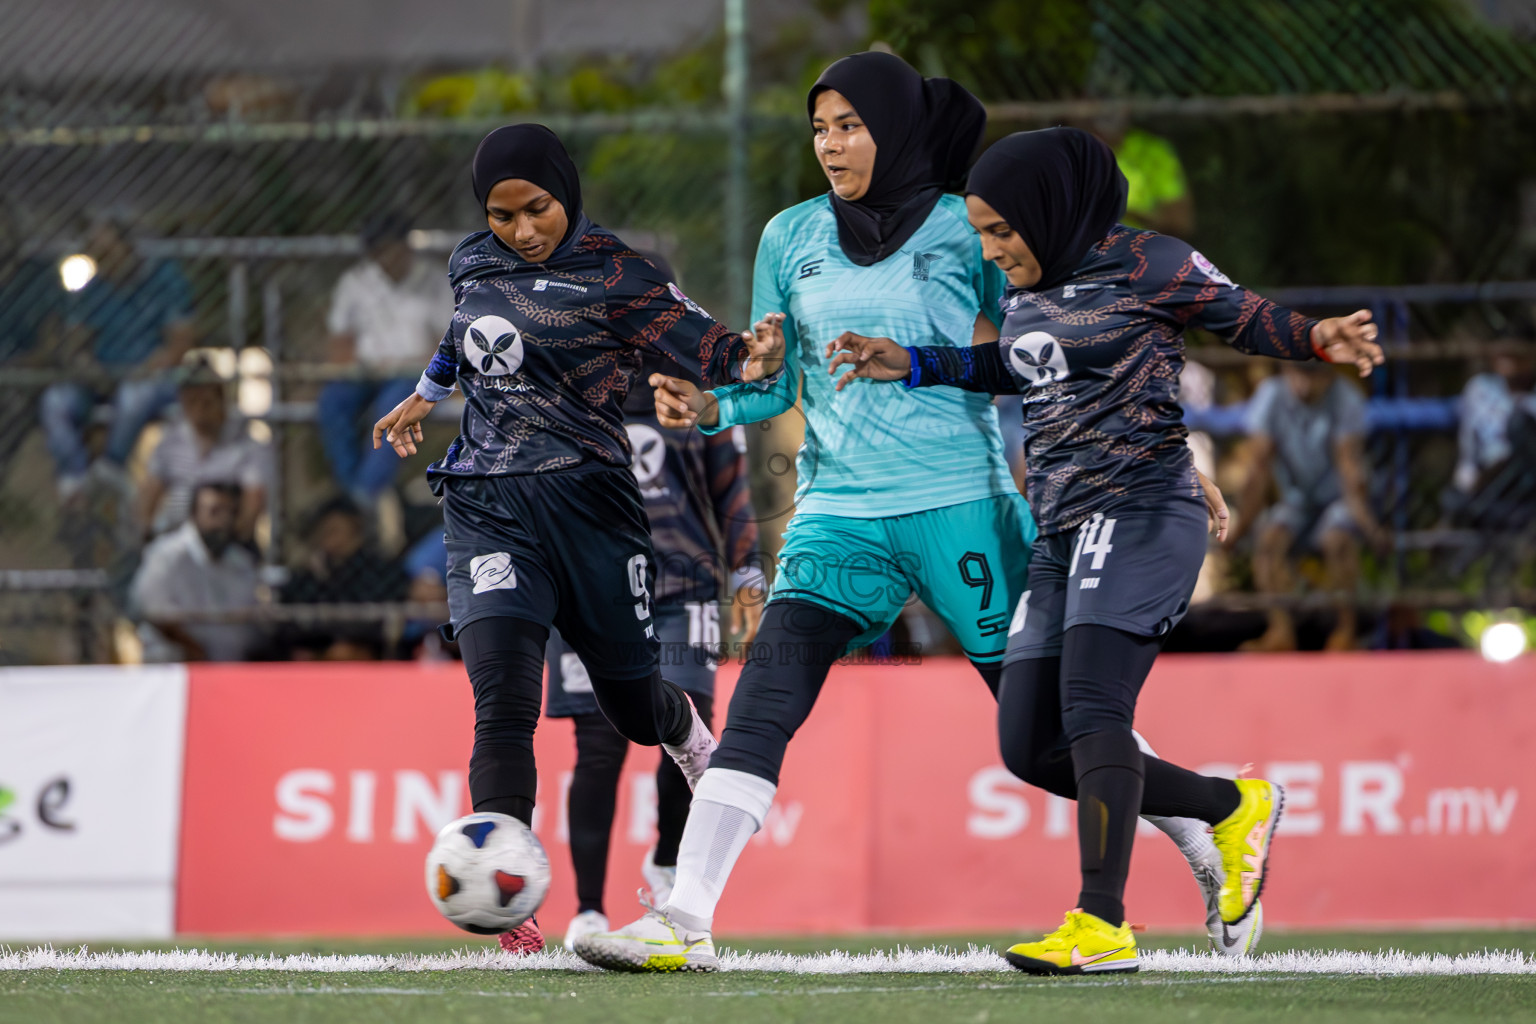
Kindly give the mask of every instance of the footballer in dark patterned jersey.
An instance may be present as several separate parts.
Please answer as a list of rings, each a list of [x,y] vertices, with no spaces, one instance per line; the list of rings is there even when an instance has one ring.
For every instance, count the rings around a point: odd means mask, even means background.
[[[1236,285],[1189,245],[1170,237],[1123,227],[1127,184],[1106,144],[1077,129],[1058,128],[1010,135],[980,157],[967,180],[967,216],[982,238],[983,252],[1010,280],[999,342],[971,347],[900,347],[890,340],[844,336],[831,371],[849,365],[839,386],[856,377],[1024,396],[1026,494],[1041,528],[1032,553],[1029,587],[1013,614],[999,697],[999,734],[1004,764],[1025,781],[1069,757],[1076,777],[1082,889],[1060,928],[1040,940],[1015,944],[1004,955],[1018,969],[1038,975],[1136,971],[1139,964],[1123,901],[1137,814],[1192,816],[1210,823],[1225,873],[1216,902],[1224,930],[1255,917],[1284,797],[1282,788],[1262,779],[1225,780],[1199,775],[1139,751],[1132,729],[1137,698],[1164,639],[1186,611],[1205,552],[1206,513],[1185,436],[1177,390],[1186,327],[1206,327],[1245,353],[1350,363],[1364,376],[1383,360],[1368,310],[1319,322],[1285,310]]]
[[[470,179],[490,229],[465,238],[450,259],[457,311],[413,396],[375,424],[375,446],[386,441],[402,455],[414,454],[426,413],[457,386],[467,398],[460,434],[428,475],[443,498],[450,616],[475,696],[476,728],[468,782],[474,811],[500,813],[530,823],[537,789],[532,739],[542,703],[544,648],[554,627],[585,663],[600,710],[620,733],[637,744],[665,746],[691,786],[702,774],[716,743],[684,691],[661,676],[653,611],[654,554],[620,407],[647,351],[665,356],[712,383],[770,378],[782,340],[778,318],[767,317],[756,333],[734,334],[712,320],[644,258],[583,215],[578,171],[556,135],[541,125],[514,125],[489,133],[475,152]],[[543,948],[543,938],[531,920],[500,937],[503,948],[519,953]]]

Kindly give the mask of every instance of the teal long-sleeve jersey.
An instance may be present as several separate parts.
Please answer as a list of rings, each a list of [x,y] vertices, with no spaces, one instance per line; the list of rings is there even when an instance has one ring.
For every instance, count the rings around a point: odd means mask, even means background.
[[[996,413],[989,396],[943,387],[909,390],[890,383],[859,379],[839,393],[828,370],[827,344],[845,331],[890,338],[905,346],[938,345],[969,346],[978,312],[999,323],[1004,280],[1000,271],[982,258],[979,236],[969,227],[962,198],[946,194],[902,250],[871,266],[857,266],[842,253],[830,201],[825,194],[781,212],[765,227],[755,263],[752,309],[753,322],[772,312],[785,312],[786,370],[772,387],[731,385],[713,390],[720,405],[720,422],[707,433],[769,418],[793,407],[802,374],[805,440],[797,456],[796,508],[803,513],[879,519],[1017,492],[1005,459]]]

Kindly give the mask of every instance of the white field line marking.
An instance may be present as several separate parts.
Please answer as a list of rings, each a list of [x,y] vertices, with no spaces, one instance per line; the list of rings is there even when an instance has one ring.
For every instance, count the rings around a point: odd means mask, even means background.
[[[44,946],[24,949],[0,948],[0,970],[90,970],[345,973],[399,972],[404,973],[467,970],[512,971],[596,971],[564,949],[517,957],[494,950],[461,950],[443,954],[345,955],[244,955],[195,950],[95,953],[84,947],[61,949]],[[1408,976],[1415,975],[1536,975],[1536,956],[1513,950],[1490,950],[1462,955],[1416,954],[1393,950],[1374,952],[1334,951],[1268,953],[1248,960],[1186,951],[1146,951],[1140,956],[1142,973],[1241,975],[1263,974]],[[963,951],[946,947],[857,954],[840,951],[812,954],[722,952],[720,970],[810,975],[903,974],[1016,974],[996,952],[972,946]]]

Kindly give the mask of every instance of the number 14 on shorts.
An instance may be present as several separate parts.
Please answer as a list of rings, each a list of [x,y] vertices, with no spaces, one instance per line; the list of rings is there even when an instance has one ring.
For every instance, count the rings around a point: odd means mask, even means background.
[[[1096,572],[1103,569],[1108,555],[1113,551],[1112,539],[1117,519],[1106,519],[1102,513],[1096,513],[1079,528],[1068,576],[1076,578],[1080,559],[1086,555],[1092,558],[1086,570]],[[1099,582],[1098,577],[1083,577],[1080,583],[1080,589],[1095,589]]]

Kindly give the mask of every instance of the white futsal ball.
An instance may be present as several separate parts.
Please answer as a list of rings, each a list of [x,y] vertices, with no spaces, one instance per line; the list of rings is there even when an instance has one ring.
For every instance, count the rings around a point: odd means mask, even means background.
[[[490,935],[511,931],[537,912],[549,889],[550,871],[546,853],[534,833],[518,819],[500,813],[476,813],[455,820],[440,830],[426,861],[426,883],[429,896],[441,914],[458,927],[477,934]]]

